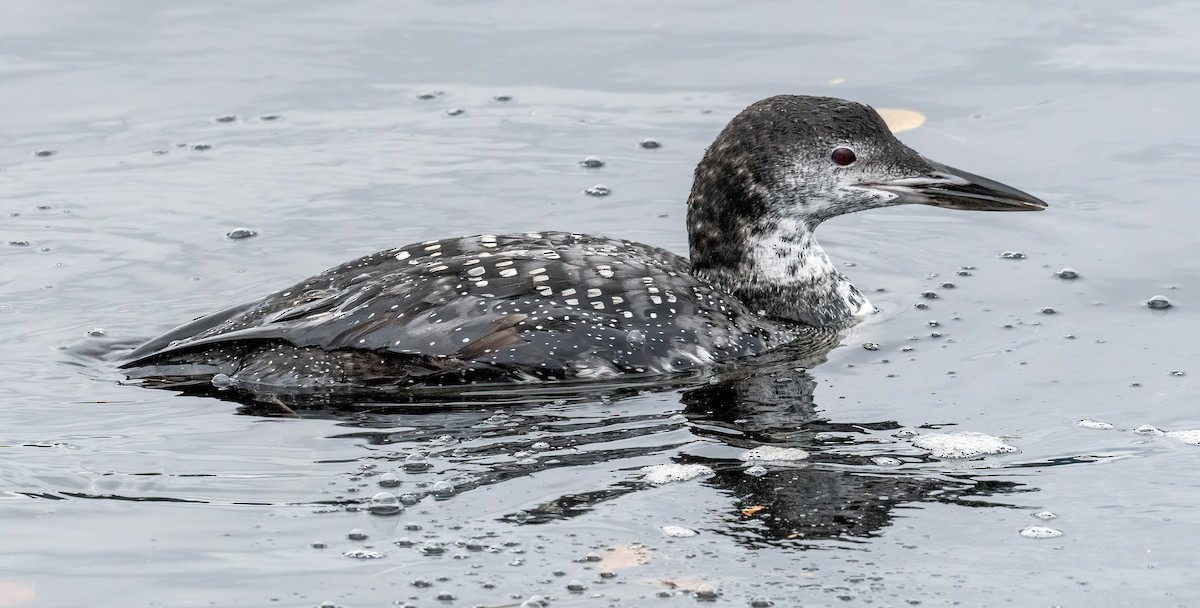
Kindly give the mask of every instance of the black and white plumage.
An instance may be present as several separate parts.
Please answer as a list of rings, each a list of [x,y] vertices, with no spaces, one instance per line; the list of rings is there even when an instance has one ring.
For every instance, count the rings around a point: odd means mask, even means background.
[[[218,383],[259,393],[362,385],[385,389],[479,382],[582,380],[684,372],[759,354],[845,328],[873,309],[859,291],[837,270],[813,237],[814,228],[829,216],[909,202],[978,210],[1034,210],[1046,207],[1039,199],[998,183],[929,161],[894,139],[880,116],[867,106],[831,98],[778,95],[749,106],[724,129],[698,165],[688,208],[690,259],[650,246],[628,241],[560,232],[484,235],[419,243],[382,251],[336,267],[262,299],[195,320],[135,349],[124,366],[133,378],[169,379],[171,385]]]

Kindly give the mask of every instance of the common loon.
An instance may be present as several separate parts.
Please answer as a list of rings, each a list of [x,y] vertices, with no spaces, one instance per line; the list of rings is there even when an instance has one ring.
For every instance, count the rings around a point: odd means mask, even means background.
[[[482,382],[585,380],[690,371],[778,349],[815,328],[845,329],[875,309],[836,267],[812,235],[820,222],[845,213],[910,203],[979,211],[1028,211],[1045,209],[1045,202],[1006,185],[926,159],[896,139],[878,113],[868,106],[835,98],[780,95],[754,103],[733,118],[707,150],[696,169],[687,212],[690,259],[653,246],[619,239],[562,232],[533,232],[433,240],[378,252],[343,264],[261,299],[200,318],[134,349],[123,366],[133,378],[168,380],[171,386],[214,384],[257,392],[365,385],[385,389]]]

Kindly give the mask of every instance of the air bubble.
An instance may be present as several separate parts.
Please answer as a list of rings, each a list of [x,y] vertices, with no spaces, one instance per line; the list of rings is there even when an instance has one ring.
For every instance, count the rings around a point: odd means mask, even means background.
[[[350,531],[347,536],[348,539],[358,541],[366,540],[368,536],[363,530],[356,528]]]
[[[401,485],[402,482],[398,478],[396,474],[391,472],[381,474],[377,482],[380,487],[395,487]]]
[[[402,467],[406,472],[419,472],[427,470],[432,466],[425,455],[419,452],[414,452],[406,457]]]
[[[235,385],[236,381],[229,375],[221,373],[213,375],[210,381],[213,387],[220,389],[226,389]]]
[[[388,492],[379,492],[372,497],[367,506],[367,511],[372,514],[379,515],[394,515],[404,511],[398,498],[394,495]]]
[[[453,497],[456,493],[456,489],[453,483],[443,480],[435,483],[430,490],[430,494],[437,500],[447,500]]]
[[[598,184],[596,185],[584,190],[584,193],[590,196],[599,197],[607,196],[612,192],[609,188],[603,185]]]
[[[1055,273],[1058,278],[1069,280],[1078,278],[1079,274],[1073,269],[1069,268],[1064,268]]]
[[[630,330],[626,335],[626,340],[632,350],[640,350],[645,347],[646,336],[641,330]]]
[[[1156,310],[1172,308],[1172,304],[1169,299],[1161,295],[1156,295],[1146,301],[1146,306],[1151,309],[1156,309]]]
[[[716,587],[710,584],[699,584],[692,595],[697,599],[704,600],[714,600],[719,597],[719,593]]]
[[[583,160],[579,162],[579,165],[586,168],[599,168],[605,165],[604,161],[594,156],[588,156]]]
[[[250,238],[258,235],[258,232],[252,229],[246,228],[237,228],[225,234],[228,239],[236,240]]]
[[[660,142],[655,139],[651,138],[646,138],[639,143],[639,147],[646,149],[656,149],[661,147]]]
[[[445,545],[443,543],[435,541],[426,541],[421,546],[420,551],[427,555],[439,555],[445,553],[446,549]]]
[[[1006,259],[1012,259],[1017,260],[1024,259],[1027,257],[1024,253],[1017,251],[1006,251],[1001,253],[999,257]]]

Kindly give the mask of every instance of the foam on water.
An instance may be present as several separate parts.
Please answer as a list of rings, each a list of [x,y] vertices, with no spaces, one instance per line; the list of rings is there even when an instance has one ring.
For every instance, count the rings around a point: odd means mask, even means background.
[[[781,462],[805,460],[809,458],[809,453],[803,449],[782,447],[766,445],[754,448],[743,453],[737,457],[741,460],[749,462]]]
[[[714,474],[714,470],[707,466],[698,464],[663,464],[642,467],[645,482],[655,485],[661,485],[673,482],[685,481]]]
[[[917,436],[912,442],[913,446],[930,452],[935,458],[950,459],[972,459],[997,454],[1019,452],[1018,448],[1008,445],[996,437],[976,432],[956,432],[954,433],[930,433]]]

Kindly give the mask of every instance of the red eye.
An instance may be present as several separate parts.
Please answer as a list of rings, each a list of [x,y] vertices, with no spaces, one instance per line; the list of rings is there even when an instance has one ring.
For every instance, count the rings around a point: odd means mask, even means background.
[[[831,154],[831,158],[834,163],[840,166],[848,166],[856,161],[856,156],[853,150],[845,147],[840,147],[833,150]]]

